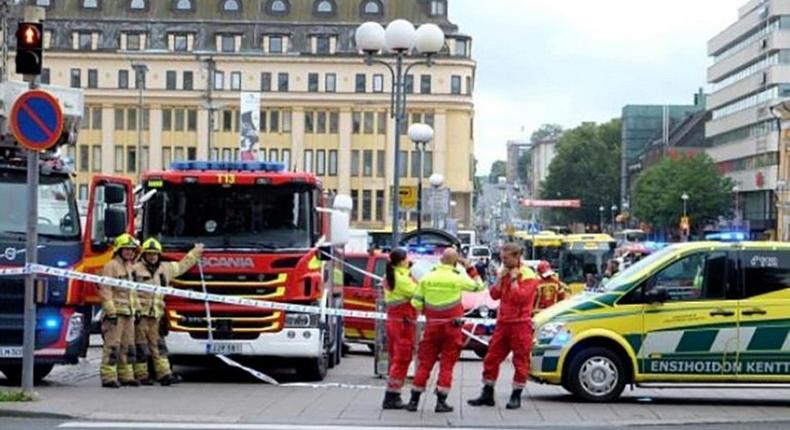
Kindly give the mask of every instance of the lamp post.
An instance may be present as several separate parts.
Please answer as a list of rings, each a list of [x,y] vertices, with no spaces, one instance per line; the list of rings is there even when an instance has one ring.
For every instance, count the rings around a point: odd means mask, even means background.
[[[617,205],[612,205],[610,209],[611,211],[611,226],[612,232],[613,234],[616,228],[615,225],[615,215],[618,209]]]
[[[604,231],[604,213],[605,209],[604,206],[600,206],[599,209],[600,218],[599,225],[599,230],[602,234]]]
[[[734,214],[735,221],[737,226],[740,227],[739,216],[739,196],[738,194],[740,189],[738,185],[737,184],[733,186],[734,202],[735,207]],[[777,181],[777,188],[778,190],[779,181]]]
[[[436,200],[436,194],[443,185],[444,181],[444,177],[440,174],[434,173],[429,177],[429,181],[434,191],[434,200]],[[433,228],[438,228],[438,225],[436,211],[436,202],[434,201],[431,206],[431,219]]]
[[[146,78],[145,76],[149,69],[146,64],[134,62],[136,63],[132,63],[132,67],[135,72],[135,80],[138,91],[138,103],[137,126],[137,168],[136,166],[138,182],[141,177],[142,169],[142,144],[143,112],[144,110],[143,97]]]
[[[415,149],[419,151],[419,158],[417,194],[417,208],[418,216],[417,227],[419,231],[422,227],[422,220],[423,216],[422,203],[422,183],[424,164],[424,154],[426,145],[431,141],[434,135],[434,131],[432,127],[426,124],[420,123],[415,123],[410,126],[408,132],[409,138],[415,143]]]
[[[400,142],[402,123],[405,117],[406,94],[405,87],[405,77],[414,66],[421,65],[431,66],[433,56],[443,48],[445,41],[445,36],[442,30],[435,24],[423,24],[416,30],[410,21],[399,19],[388,24],[386,29],[376,22],[366,22],[358,27],[355,34],[356,45],[365,55],[365,60],[368,65],[376,63],[386,66],[390,72],[392,80],[391,105],[391,116],[395,121],[394,164],[392,196],[397,196],[399,191]],[[399,198],[392,197],[392,248],[397,247],[399,242],[399,227],[400,215]],[[411,63],[404,68],[404,61],[413,46],[425,58]],[[394,55],[395,63],[394,68],[389,62],[373,58],[383,49]]]
[[[689,199],[689,197],[688,193],[684,192],[681,197],[683,204],[683,216],[684,222],[687,217],[687,203]],[[684,228],[683,231],[683,240],[684,242],[688,240],[688,229]]]

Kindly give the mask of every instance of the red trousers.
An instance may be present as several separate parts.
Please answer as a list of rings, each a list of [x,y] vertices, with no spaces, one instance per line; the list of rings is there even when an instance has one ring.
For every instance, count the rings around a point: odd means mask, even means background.
[[[530,355],[532,344],[532,324],[527,322],[517,323],[498,323],[491,339],[483,364],[483,381],[485,385],[494,385],[498,377],[500,366],[511,351],[513,352],[513,363],[515,370],[513,381],[513,387],[517,389],[525,386],[527,381],[530,363]]]
[[[400,392],[407,374],[410,363],[412,359],[414,346],[416,341],[416,325],[413,319],[409,319],[402,317],[390,317],[386,322],[387,338],[389,361],[387,391],[396,392]]]
[[[436,362],[439,361],[439,374],[437,384],[437,391],[446,393],[450,391],[452,381],[454,365],[459,359],[463,343],[462,327],[456,326],[451,322],[434,322],[428,321],[418,350],[418,366],[413,383],[415,391],[424,391],[432,370]]]

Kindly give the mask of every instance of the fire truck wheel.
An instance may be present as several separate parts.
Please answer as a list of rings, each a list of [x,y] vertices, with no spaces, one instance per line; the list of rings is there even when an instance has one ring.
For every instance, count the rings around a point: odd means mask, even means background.
[[[304,359],[298,370],[298,374],[306,381],[322,381],[326,376],[328,368],[329,357],[325,354],[318,358]]]

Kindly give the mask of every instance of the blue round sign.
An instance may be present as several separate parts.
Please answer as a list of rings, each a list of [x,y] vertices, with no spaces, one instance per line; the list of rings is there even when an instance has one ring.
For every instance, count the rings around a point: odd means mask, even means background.
[[[21,95],[15,102],[11,111],[10,122],[12,132],[21,145],[31,150],[43,150],[51,148],[60,138],[63,127],[63,117],[60,104],[56,98],[46,91],[32,90]]]

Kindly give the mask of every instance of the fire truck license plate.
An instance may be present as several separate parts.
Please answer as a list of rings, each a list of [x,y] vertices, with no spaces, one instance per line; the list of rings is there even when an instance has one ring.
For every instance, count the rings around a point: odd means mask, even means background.
[[[0,346],[0,358],[21,358],[23,355],[23,348],[20,346]]]
[[[215,354],[225,355],[234,354],[241,354],[243,344],[239,343],[213,343],[208,348],[210,353]]]

